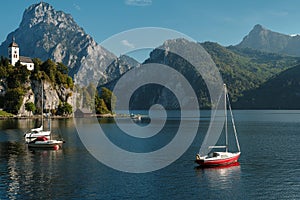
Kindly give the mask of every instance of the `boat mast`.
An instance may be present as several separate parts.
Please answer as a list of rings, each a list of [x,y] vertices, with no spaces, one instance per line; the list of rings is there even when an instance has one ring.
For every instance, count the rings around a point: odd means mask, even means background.
[[[41,78],[42,92],[42,96],[41,94],[42,98],[42,106],[41,110],[42,116],[42,130],[44,130],[43,117],[43,106],[44,108],[43,103],[44,96],[43,91],[43,81]]]
[[[238,150],[240,153],[240,147],[237,135],[237,133],[236,129],[233,115],[231,107],[229,97],[227,93],[228,105],[231,117],[231,119],[233,127],[235,137]]]
[[[224,106],[225,122],[225,140],[226,152],[228,152],[228,126],[227,122],[228,124],[227,119],[227,91],[226,84],[224,84],[224,100],[225,106]]]

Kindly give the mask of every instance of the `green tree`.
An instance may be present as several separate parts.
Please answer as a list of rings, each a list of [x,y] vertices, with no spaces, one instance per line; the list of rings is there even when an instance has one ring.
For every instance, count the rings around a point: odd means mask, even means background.
[[[74,85],[73,80],[69,75],[67,78],[67,84],[69,87],[69,88],[73,89]]]
[[[72,114],[72,110],[73,110],[72,106],[68,103],[66,102],[62,102],[64,103],[60,103],[58,107],[57,114],[67,116],[71,114]]]
[[[34,113],[36,109],[35,104],[32,102],[28,102],[26,103],[25,104],[25,110],[31,112],[33,112]]]
[[[116,100],[117,100],[115,95],[108,89],[104,87],[102,87],[101,90],[101,99],[103,99],[109,111],[110,111],[114,110],[116,102]]]
[[[49,59],[45,61],[41,66],[41,70],[42,70],[47,74],[51,81],[55,83],[56,66],[56,63]]]
[[[58,63],[57,66],[57,70],[63,74],[68,74],[69,71],[67,66],[66,66],[62,63]]]
[[[27,80],[28,82],[31,73],[28,69],[27,71],[27,67],[22,65],[18,68],[17,72],[18,70],[18,78],[20,79],[21,83],[22,84],[24,84]]]
[[[7,78],[9,74],[8,73],[6,67],[1,65],[0,68],[0,78]]]
[[[9,59],[2,56],[1,55],[0,64],[2,66],[9,66],[10,64],[10,63]]]
[[[67,77],[59,71],[57,71],[56,74],[56,83],[59,85],[67,83]]]
[[[68,103],[66,102],[65,101],[64,106],[65,114],[68,115],[72,114],[73,110],[72,106]]]
[[[107,107],[103,99],[98,96],[100,95],[96,95],[95,100],[95,109],[97,114],[106,114],[111,113],[110,111]]]
[[[6,94],[5,95],[5,101],[4,105],[5,111],[7,111],[14,114],[17,114],[22,104],[23,99],[24,95],[24,90],[21,88],[15,88],[11,89],[12,88],[8,89]]]

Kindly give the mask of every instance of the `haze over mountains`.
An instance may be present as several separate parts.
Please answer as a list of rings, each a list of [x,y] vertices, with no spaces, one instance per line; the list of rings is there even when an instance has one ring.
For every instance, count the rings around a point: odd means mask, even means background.
[[[92,80],[99,80],[101,85],[105,85],[112,88],[117,79],[129,70],[140,65],[137,61],[125,55],[118,57],[96,43],[93,38],[77,25],[72,16],[61,11],[56,11],[52,6],[44,2],[33,5],[26,9],[19,27],[14,31],[8,35],[6,40],[0,46],[0,55],[7,56],[7,47],[11,43],[13,36],[20,47],[21,55],[37,58],[44,60],[50,58],[57,62],[61,62],[68,66],[70,70],[70,75],[74,77],[76,73],[76,82],[85,85]],[[224,47],[216,43],[206,42],[201,44],[211,56],[222,75],[224,82],[228,84],[230,94],[234,102],[241,108],[255,108],[256,102],[260,88],[265,88],[264,84],[268,84],[269,89],[264,91],[265,94],[272,90],[272,85],[270,81],[276,79],[284,79],[293,80],[293,84],[285,84],[285,88],[278,94],[276,98],[282,98],[279,96],[285,93],[298,95],[299,92],[294,90],[300,84],[294,76],[299,69],[298,65],[300,59],[296,56],[300,56],[300,36],[291,36],[271,31],[265,28],[261,25],[256,25],[249,33],[238,45],[234,46]],[[188,63],[181,61],[175,56],[167,55],[158,49],[154,49],[145,62],[163,63],[167,63],[183,70],[188,66]],[[189,81],[193,83],[201,101],[201,105],[205,107],[209,105],[208,100],[208,94],[199,90],[203,85],[197,80],[202,78],[189,71],[186,75]],[[165,89],[160,89],[150,91],[147,95],[156,95],[160,96],[161,101],[167,101],[164,97],[169,96]],[[186,45],[187,41],[180,39],[176,39],[164,44],[165,48],[169,48],[165,45]],[[264,98],[265,100],[264,105],[268,105],[267,108],[285,108],[284,104],[279,106],[272,103],[271,99]],[[170,105],[170,109],[177,108],[176,100],[170,100],[163,104]],[[284,71],[294,67],[292,75],[286,76]],[[148,105],[147,103],[139,104],[136,96],[136,108],[144,108],[143,105]],[[149,105],[154,102],[149,99]],[[297,103],[295,102],[293,108],[297,107]],[[244,98],[251,99],[251,103]],[[196,43],[190,42],[190,46]],[[77,74],[80,68],[81,73]],[[180,66],[175,65],[179,62]]]

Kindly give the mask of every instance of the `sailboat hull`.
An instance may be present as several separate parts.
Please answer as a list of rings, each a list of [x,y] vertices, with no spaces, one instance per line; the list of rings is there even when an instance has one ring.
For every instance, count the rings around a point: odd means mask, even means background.
[[[39,137],[33,141],[28,144],[28,147],[32,148],[47,149],[47,148],[58,150],[61,146],[63,143],[63,141],[57,140],[49,140],[47,137],[43,136],[41,137]]]
[[[238,162],[238,160],[240,156],[240,152],[235,153],[225,152],[215,152],[210,155],[205,156],[201,157],[202,156],[197,155],[195,162],[199,164],[201,166],[210,167],[219,166],[230,165],[230,164]]]
[[[28,144],[29,149],[30,148],[47,149],[52,149],[57,150],[62,147],[63,141],[52,140],[48,140],[46,141],[41,141],[41,142],[39,141],[31,143]]]

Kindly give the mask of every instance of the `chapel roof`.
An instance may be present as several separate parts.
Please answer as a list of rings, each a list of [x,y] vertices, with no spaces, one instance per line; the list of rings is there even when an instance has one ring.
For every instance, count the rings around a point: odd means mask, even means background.
[[[8,46],[11,47],[19,47],[17,43],[14,41]]]
[[[20,59],[19,57],[20,62],[29,63],[33,63],[32,59],[30,57],[20,56]]]

